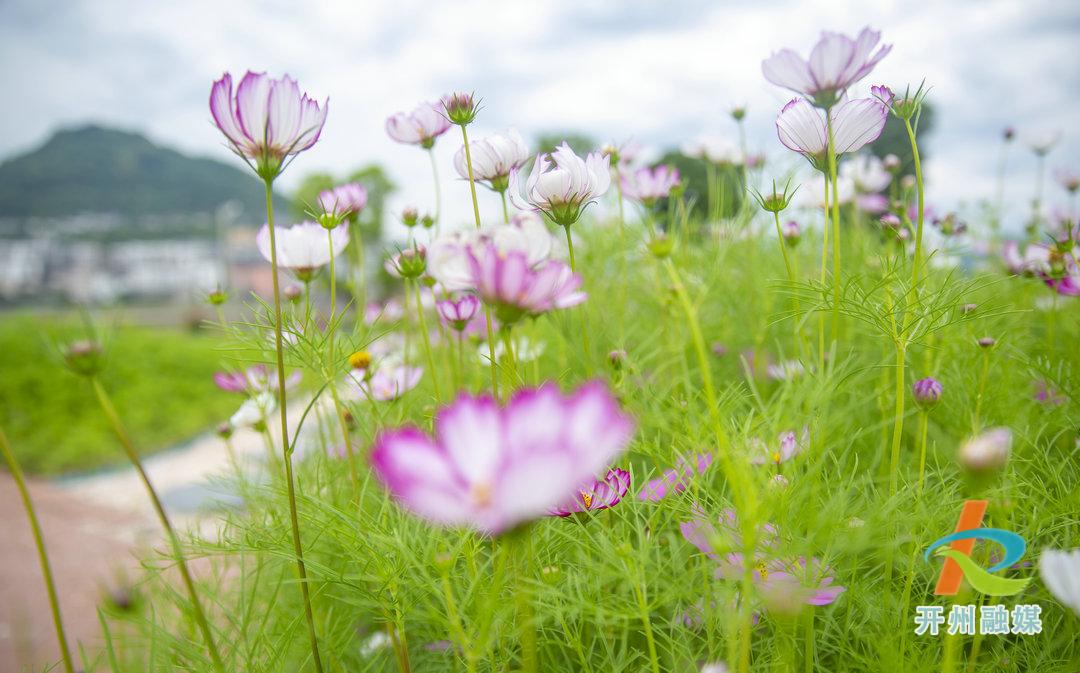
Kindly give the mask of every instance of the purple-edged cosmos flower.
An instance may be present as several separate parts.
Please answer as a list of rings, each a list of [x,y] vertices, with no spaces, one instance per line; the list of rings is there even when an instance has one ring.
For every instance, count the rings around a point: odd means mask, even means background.
[[[316,222],[306,221],[289,227],[276,226],[274,232],[278,266],[290,269],[302,280],[309,281],[316,270],[329,263],[331,258],[331,241],[333,246],[333,256],[338,258],[349,242],[348,227],[338,227],[328,231]],[[270,262],[272,257],[269,226],[265,223],[256,236],[256,244],[264,259]]]
[[[830,108],[846,89],[870,73],[878,62],[891,51],[891,45],[883,45],[875,51],[881,33],[866,27],[854,38],[839,33],[824,31],[811,52],[809,59],[805,59],[791,49],[781,49],[762,62],[762,71],[766,79],[772,83],[812,98],[819,107]]]
[[[780,141],[788,148],[802,154],[819,170],[824,169],[829,137],[824,113],[803,98],[794,98],[783,107],[777,118],[776,125]],[[831,117],[834,146],[836,155],[854,152],[877,139],[884,128],[888,115],[887,109],[881,102],[871,98],[848,99],[833,107],[828,113]]]
[[[522,192],[519,183],[520,170],[516,169],[510,172],[510,197],[515,205],[524,210],[538,210],[548,215],[558,225],[569,226],[578,220],[585,207],[608,191],[611,179],[608,159],[600,152],[589,153],[585,159],[578,157],[565,141],[549,155],[538,154]]]
[[[254,394],[277,389],[278,385],[276,370],[269,369],[266,365],[257,364],[243,371],[225,372],[216,372],[213,376],[214,383],[223,391],[250,394]],[[294,371],[285,379],[286,390],[293,390],[300,382],[302,375],[300,371]]]
[[[703,474],[711,464],[713,459],[712,454],[701,453],[688,459],[681,457],[677,460],[675,467],[664,470],[662,476],[648,481],[638,494],[638,499],[657,502],[670,494],[683,492],[688,486],[696,470],[697,474]]]
[[[323,212],[339,218],[346,218],[358,214],[367,204],[368,196],[366,188],[361,183],[346,183],[320,193],[318,199],[319,205]]]
[[[384,363],[367,377],[360,377],[355,374],[349,374],[346,378],[347,385],[355,398],[363,400],[386,401],[396,400],[419,384],[424,370],[419,367],[403,365],[395,365]]]
[[[788,431],[780,433],[776,447],[770,447],[757,438],[751,439],[751,464],[762,465],[769,463],[779,465],[799,454],[809,443],[809,427],[804,427],[800,436],[794,431]]]
[[[426,149],[432,148],[437,137],[449,130],[451,124],[445,114],[441,103],[422,102],[410,113],[399,112],[387,118],[385,126],[388,135],[398,143],[418,145]]]
[[[529,150],[522,137],[515,129],[502,134],[493,134],[484,138],[470,142],[469,146],[474,180],[484,183],[494,191],[503,192],[507,189],[510,172],[523,166],[529,157]],[[459,175],[464,179],[469,178],[464,145],[454,155],[454,165]]]
[[[680,174],[676,168],[666,165],[660,165],[653,168],[643,167],[632,172],[622,174],[621,183],[623,195],[630,199],[637,201],[648,207],[652,206],[658,199],[665,198],[669,195],[672,189],[680,184]]]
[[[444,299],[437,302],[436,307],[441,319],[446,325],[459,332],[464,331],[470,322],[478,313],[480,306],[480,300],[473,294],[464,294],[456,299]]]
[[[215,123],[227,139],[231,149],[253,168],[257,174],[265,180],[272,180],[281,172],[287,159],[313,146],[318,139],[326,119],[328,107],[328,98],[321,106],[306,94],[302,94],[296,81],[286,75],[279,79],[248,71],[238,85],[234,96],[231,74],[227,73],[211,87],[210,108]]]
[[[476,253],[470,251],[468,256],[473,285],[483,301],[493,307],[500,322],[507,326],[527,315],[537,315],[551,310],[568,308],[584,302],[588,296],[580,289],[582,278],[561,261],[549,261],[535,269],[531,267],[525,254],[519,251],[501,252],[494,244],[489,244]]]
[[[618,468],[614,468],[608,471],[603,480],[590,479],[587,483],[578,488],[578,492],[570,502],[551,509],[550,513],[555,516],[568,517],[576,513],[610,508],[619,503],[629,489],[631,480],[629,472]]]
[[[615,399],[602,383],[592,382],[565,396],[552,385],[518,391],[503,408],[489,397],[464,394],[436,414],[434,438],[412,426],[384,432],[377,437],[370,459],[376,476],[399,503],[418,516],[444,526],[466,526],[485,534],[497,534],[547,514],[550,509],[573,498],[580,484],[587,482],[623,452],[633,433],[633,420],[621,411]]]

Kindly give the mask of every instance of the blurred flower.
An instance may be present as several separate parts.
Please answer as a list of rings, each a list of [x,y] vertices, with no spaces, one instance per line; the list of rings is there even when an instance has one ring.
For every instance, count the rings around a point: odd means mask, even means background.
[[[708,662],[701,667],[699,673],[728,673],[728,668],[724,662]]]
[[[932,377],[927,377],[917,380],[913,385],[913,395],[916,405],[925,410],[929,410],[937,405],[943,392],[943,387],[941,383]]]
[[[1002,133],[1002,137],[1005,142],[1011,142],[1014,138],[1016,134],[1015,128],[1008,126],[1003,129]]]
[[[104,366],[104,352],[100,345],[93,341],[87,340],[80,340],[68,344],[62,351],[62,356],[67,367],[74,373],[81,376],[89,377],[97,375]]]
[[[276,369],[269,369],[266,365],[258,364],[241,371],[227,372],[216,372],[213,376],[214,383],[222,390],[227,392],[244,393],[252,395],[267,391],[276,391],[278,387]],[[285,382],[287,392],[295,389],[300,383],[302,376],[301,371],[297,370],[288,375]]]
[[[550,509],[570,500],[582,485],[624,451],[633,433],[633,420],[619,409],[618,403],[603,384],[589,382],[567,397],[552,385],[518,391],[502,408],[488,396],[474,397],[465,393],[436,414],[434,439],[413,426],[379,433],[370,456],[375,475],[402,506],[419,516],[442,526],[466,526],[483,533],[495,535],[547,514]]]
[[[1008,459],[1013,439],[1011,430],[1004,427],[997,427],[986,431],[964,442],[959,449],[959,459],[962,466],[970,471],[978,473],[1003,469]]]
[[[599,152],[592,152],[583,160],[564,142],[549,155],[538,154],[522,192],[519,186],[519,169],[512,170],[510,174],[510,196],[515,205],[523,209],[533,209],[541,211],[561,226],[569,226],[578,220],[585,207],[607,192],[611,179],[608,160]]]
[[[887,168],[883,160],[871,154],[860,154],[845,160],[840,170],[841,174],[851,179],[857,191],[864,194],[877,193],[887,188],[892,180],[892,175]]]
[[[228,422],[222,422],[217,426],[216,431],[217,436],[223,439],[228,440],[234,434],[234,427]]]
[[[1063,167],[1055,171],[1055,177],[1064,189],[1071,194],[1073,194],[1080,190],[1080,173],[1068,168]]]
[[[255,396],[244,401],[236,412],[231,417],[228,423],[235,428],[258,428],[265,425],[266,417],[277,409],[277,398],[275,394],[268,391],[259,393]]]
[[[778,115],[776,124],[780,141],[788,148],[802,154],[819,170],[824,170],[828,143],[828,129],[824,114],[805,99],[795,98],[786,104]],[[847,99],[829,110],[832,121],[833,141],[836,155],[854,152],[877,139],[883,130],[888,117],[887,109],[881,102],[871,98]]]
[[[359,376],[352,374],[346,375],[346,382],[349,389],[355,398],[360,400],[389,401],[395,400],[414,388],[418,385],[422,377],[423,369],[419,367],[403,365],[394,365],[384,361],[368,376]]]
[[[532,211],[522,211],[513,216],[509,224],[498,224],[487,227],[480,232],[479,242],[489,242],[504,253],[519,251],[525,253],[529,265],[534,267],[551,258],[554,239],[539,215]]]
[[[303,296],[303,288],[295,283],[290,283],[283,289],[282,294],[285,300],[296,304]]]
[[[225,304],[228,300],[228,293],[220,287],[218,287],[207,293],[206,298],[208,303],[214,306],[220,306]]]
[[[802,376],[806,370],[805,366],[800,360],[790,359],[775,364],[771,363],[767,365],[766,370],[768,378],[779,381],[788,381]]]
[[[665,165],[660,165],[653,168],[643,167],[632,172],[621,174],[621,185],[624,196],[641,203],[647,207],[651,207],[658,199],[665,198],[669,195],[670,191],[680,183],[680,175],[678,169]]]
[[[455,299],[447,299],[439,300],[436,305],[440,317],[446,325],[459,332],[463,331],[471,320],[477,315],[480,307],[480,300],[473,294],[464,294]]]
[[[515,359],[517,363],[531,362],[539,358],[546,350],[545,343],[531,340],[526,337],[522,336],[513,339],[513,350]],[[501,360],[505,353],[505,345],[503,339],[497,339],[494,349],[496,362]],[[489,363],[490,353],[486,344],[480,344],[477,351],[480,361],[485,364]],[[487,336],[485,331],[481,336]]]
[[[384,304],[377,302],[369,302],[365,308],[364,318],[365,324],[372,325],[380,321],[389,322],[395,322],[401,319],[404,315],[404,308],[401,302],[397,298],[392,298]]]
[[[799,454],[809,443],[809,428],[805,426],[798,437],[795,431],[789,431],[783,432],[779,435],[777,448],[771,448],[759,439],[755,438],[751,439],[751,464],[762,465],[768,463],[779,465]]]
[[[874,53],[874,48],[880,40],[880,33],[866,27],[854,39],[844,34],[824,31],[811,52],[809,59],[804,59],[791,49],[781,49],[762,62],[762,71],[766,79],[776,85],[786,88],[813,99],[818,106],[827,108],[832,106],[847,89],[871,72],[876,64],[889,53],[892,45],[883,45]]]
[[[885,156],[882,160],[882,167],[891,173],[898,171],[901,167],[902,163],[897,155],[890,153]]]
[[[426,249],[419,244],[411,248],[407,248],[387,258],[384,264],[385,270],[392,276],[407,279],[415,279],[423,275],[427,267],[426,260]]]
[[[343,219],[356,215],[366,206],[368,197],[366,188],[361,183],[346,183],[324,191],[320,192],[318,199],[319,205],[323,212],[335,218]]]
[[[630,473],[619,468],[611,468],[603,480],[590,479],[578,489],[577,493],[569,503],[552,508],[549,513],[556,516],[567,517],[572,514],[609,508],[619,503],[630,487]]]
[[[266,74],[248,71],[239,83],[234,98],[231,75],[227,73],[211,87],[210,108],[215,123],[225,136],[231,149],[251,166],[263,180],[273,180],[284,168],[287,158],[312,147],[318,139],[326,119],[328,107],[328,98],[321,107],[305,93],[301,94],[297,82],[286,75],[279,79],[270,78]]]
[[[422,102],[409,113],[399,112],[389,117],[386,121],[385,127],[388,135],[398,143],[418,145],[426,149],[432,148],[437,137],[446,132],[451,125],[450,121],[444,114],[442,103]]]
[[[1061,139],[1063,133],[1058,129],[1056,130],[1039,132],[1029,136],[1027,140],[1029,146],[1034,153],[1039,156],[1045,156],[1054,148]]]
[[[331,242],[333,246],[333,257],[338,257],[350,241],[347,227],[338,227],[329,232],[317,223],[306,221],[289,227],[276,226],[274,230],[278,266],[291,269],[302,280],[306,282],[312,278],[315,271],[331,261]],[[264,259],[271,261],[270,227],[265,223],[256,236],[256,244]]]
[[[529,157],[529,150],[520,134],[514,129],[502,134],[493,134],[478,140],[470,140],[469,147],[473,173],[473,178],[477,181],[486,183],[492,191],[503,192],[507,189],[510,171],[522,167]],[[454,155],[454,165],[459,175],[464,179],[469,178],[464,145]]]
[[[996,343],[995,339],[991,337],[981,337],[976,342],[978,346],[985,349],[993,347]]]
[[[1040,380],[1035,383],[1036,391],[1034,397],[1035,400],[1047,406],[1058,406],[1065,403],[1069,398],[1053,387],[1047,380]]]
[[[703,474],[711,464],[713,459],[712,454],[700,453],[688,460],[682,457],[678,458],[675,468],[665,469],[662,476],[648,481],[638,494],[638,499],[657,502],[670,494],[683,492],[687,487],[696,470],[697,474]]]
[[[511,324],[528,315],[533,316],[552,310],[568,308],[584,302],[588,296],[580,288],[583,279],[577,274],[572,272],[569,266],[559,261],[549,261],[535,269],[531,268],[524,253],[514,251],[505,254],[490,243],[477,253],[468,252],[473,285],[482,300],[494,308],[496,316],[503,325]]]
[[[781,232],[784,239],[789,245],[794,245],[798,243],[801,237],[801,228],[798,222],[793,220],[789,220],[781,225]]]
[[[359,649],[360,655],[365,658],[373,655],[378,651],[392,646],[393,640],[389,634],[381,630],[375,631],[362,642]]]
[[[609,352],[607,358],[609,364],[613,370],[618,371],[622,369],[627,359],[627,352],[622,349],[617,349]]]
[[[366,350],[358,350],[349,355],[348,359],[348,363],[351,368],[357,370],[365,370],[369,368],[373,360],[372,354]]]
[[[1074,549],[1070,551],[1047,549],[1042,552],[1039,559],[1039,571],[1047,590],[1060,602],[1072,610],[1076,615],[1080,617],[1080,549]]]

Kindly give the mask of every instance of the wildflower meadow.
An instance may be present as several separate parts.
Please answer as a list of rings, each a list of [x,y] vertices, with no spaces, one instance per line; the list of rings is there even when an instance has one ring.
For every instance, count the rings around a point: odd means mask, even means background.
[[[31,489],[25,489],[14,436],[0,439],[32,528],[60,654],[49,670],[98,672],[510,672],[1080,672],[1080,347],[1080,163],[1053,153],[1060,136],[1007,131],[984,140],[1003,161],[1037,161],[1038,183],[998,185],[1027,212],[1020,227],[1003,227],[1000,202],[964,214],[939,210],[926,197],[920,125],[938,90],[920,71],[887,83],[874,76],[893,48],[888,31],[867,27],[853,34],[808,29],[800,45],[773,44],[766,60],[741,64],[790,101],[772,111],[736,106],[714,124],[733,138],[683,148],[684,163],[645,160],[633,143],[534,145],[513,128],[486,136],[473,130],[496,103],[462,77],[458,92],[435,91],[406,111],[386,109],[385,134],[433,186],[437,201],[396,213],[403,235],[375,238],[363,222],[373,194],[363,180],[341,182],[312,195],[300,219],[275,204],[274,184],[318,144],[336,142],[323,126],[334,114],[333,94],[259,67],[206,82],[207,127],[261,185],[266,214],[249,250],[273,281],[264,294],[203,287],[210,317],[196,326],[221,363],[204,388],[230,399],[214,439],[228,466],[213,479],[233,500],[206,526],[179,525],[144,465],[143,446],[113,398],[124,394],[109,370],[142,357],[93,311],[51,345],[58,377],[88,393],[110,451],[131,464],[158,525],[129,589],[137,599],[97,607],[98,638],[78,641],[67,634]],[[747,114],[775,118],[775,135],[751,147],[743,126]],[[240,436],[258,438],[254,454],[235,451]],[[448,208],[450,194],[467,195],[468,211]],[[895,153],[873,152],[892,128]],[[453,157],[454,175],[439,174],[437,157]]]

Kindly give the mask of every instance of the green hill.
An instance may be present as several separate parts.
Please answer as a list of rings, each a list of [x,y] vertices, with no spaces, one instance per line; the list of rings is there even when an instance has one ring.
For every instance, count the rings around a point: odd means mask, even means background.
[[[92,125],[59,130],[40,147],[28,153],[8,159],[0,165],[0,217],[18,220],[30,217],[60,218],[89,213],[112,213],[125,219],[137,228],[139,219],[196,215],[212,214],[224,203],[233,202],[239,206],[237,221],[252,224],[263,222],[262,183],[237,160],[234,165],[211,159],[191,157],[155,144],[140,134]],[[277,195],[276,206],[286,208],[287,201]]]

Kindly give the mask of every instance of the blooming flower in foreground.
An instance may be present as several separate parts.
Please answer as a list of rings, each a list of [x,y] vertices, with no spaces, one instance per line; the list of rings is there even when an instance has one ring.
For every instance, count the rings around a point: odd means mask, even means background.
[[[579,289],[583,280],[579,275],[572,272],[569,266],[559,261],[549,261],[536,269],[531,268],[525,255],[516,251],[504,253],[489,243],[480,253],[468,252],[473,285],[483,301],[495,309],[495,314],[504,325],[511,324],[527,315],[536,315],[552,310],[572,307],[585,301],[587,295]]]
[[[579,488],[624,451],[633,433],[633,422],[602,383],[589,383],[567,396],[552,385],[518,391],[502,408],[491,397],[463,394],[436,414],[434,439],[413,426],[379,433],[370,456],[375,474],[395,499],[413,513],[442,526],[466,526],[486,534],[496,534],[547,514],[549,510],[572,499]]]
[[[1008,459],[1013,439],[1011,430],[1004,427],[997,427],[986,431],[979,435],[969,439],[962,444],[959,450],[959,459],[962,466],[971,471],[977,473],[997,470],[1004,467]]]
[[[241,393],[254,394],[277,389],[278,383],[276,372],[261,364],[257,364],[243,371],[225,372],[216,372],[213,376],[214,383],[223,391]],[[293,390],[299,383],[303,374],[299,371],[294,371],[285,379],[286,390]]]
[[[319,205],[323,212],[337,218],[346,218],[356,215],[366,206],[368,197],[366,188],[361,183],[346,183],[320,193],[318,199]]]
[[[630,473],[619,468],[609,470],[603,481],[591,479],[579,488],[578,492],[570,502],[551,509],[550,513],[555,516],[566,517],[578,513],[609,508],[619,503],[630,487]]]
[[[388,135],[398,143],[418,145],[426,149],[432,148],[437,137],[446,132],[450,127],[451,123],[444,113],[442,103],[422,102],[409,113],[399,112],[389,117],[386,121],[385,127]]]
[[[478,140],[470,141],[469,146],[474,180],[485,183],[492,191],[503,192],[507,189],[510,171],[522,167],[529,157],[529,150],[520,134],[515,130],[510,130],[503,134],[494,134]],[[454,165],[459,175],[464,179],[469,178],[464,145],[454,155]]]
[[[1044,583],[1051,594],[1064,605],[1070,608],[1076,615],[1080,617],[1080,548],[1069,551],[1047,549],[1041,555],[1039,561],[1039,571]]]
[[[297,82],[286,75],[279,79],[248,71],[238,85],[234,97],[232,77],[228,72],[211,86],[210,109],[215,123],[227,139],[231,149],[243,159],[265,180],[273,180],[283,169],[287,158],[312,147],[318,139],[326,119],[328,98],[321,107],[305,93],[301,94]]]
[[[680,174],[676,168],[666,165],[660,165],[653,168],[643,167],[629,173],[622,174],[621,185],[624,196],[641,203],[647,207],[651,207],[657,200],[668,196],[672,189],[680,184]]]
[[[455,299],[444,299],[437,302],[436,307],[440,317],[446,325],[459,332],[463,331],[478,312],[480,307],[480,301],[475,295],[465,294]]]
[[[768,463],[779,465],[799,454],[809,444],[809,429],[804,427],[800,436],[794,431],[782,432],[778,438],[778,444],[777,448],[770,447],[756,437],[750,441],[752,449],[750,463],[757,465],[762,465]]]
[[[510,198],[519,208],[539,210],[547,215],[557,224],[567,227],[577,221],[586,206],[607,192],[611,180],[609,162],[600,152],[589,153],[585,159],[578,157],[565,141],[549,155],[538,154],[522,192],[518,184],[520,171],[516,169],[510,172]]]
[[[355,398],[363,400],[390,401],[397,399],[417,386],[422,377],[423,369],[419,367],[403,365],[393,365],[383,362],[370,376],[364,377],[353,374],[347,375],[346,381],[350,390]]]
[[[289,227],[276,226],[274,232],[278,266],[291,269],[302,281],[308,282],[317,270],[331,261],[331,241],[333,246],[333,256],[337,259],[349,242],[348,228],[340,227],[330,230],[328,239],[328,231],[315,222],[306,221]],[[270,227],[265,223],[256,236],[256,244],[264,259],[271,261]]]
[[[683,492],[687,487],[696,470],[697,474],[703,474],[712,463],[713,455],[702,453],[692,457],[690,461],[682,457],[677,460],[675,467],[664,470],[662,476],[648,481],[638,494],[638,499],[650,501],[658,501],[670,494]]]
[[[829,135],[824,114],[805,99],[795,98],[786,104],[778,115],[776,124],[780,141],[788,148],[802,154],[819,170],[824,170],[828,147]],[[844,100],[827,112],[831,116],[834,149],[835,155],[854,152],[877,139],[884,128],[888,115],[886,107],[879,101],[869,98]]]
[[[881,33],[866,27],[854,39],[844,34],[824,31],[811,52],[809,59],[805,59],[791,49],[784,49],[774,53],[762,62],[762,72],[766,79],[772,83],[812,98],[818,106],[827,108],[832,106],[846,89],[870,73],[879,61],[889,53],[892,45],[883,45],[875,51]]]

